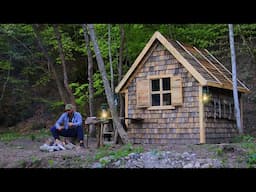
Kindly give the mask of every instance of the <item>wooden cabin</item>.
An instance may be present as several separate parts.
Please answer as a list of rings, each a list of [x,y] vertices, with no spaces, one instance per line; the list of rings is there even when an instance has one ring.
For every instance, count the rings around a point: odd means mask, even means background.
[[[216,143],[227,142],[238,133],[236,126],[236,122],[234,112],[232,73],[211,54],[206,50],[198,49],[190,45],[186,45],[178,41],[171,40],[166,38],[159,32],[155,32],[151,38],[128,71],[115,89],[116,93],[124,94],[125,100],[125,113],[128,137],[134,143],[161,144],[185,144]],[[242,98],[242,94],[250,91],[241,81],[237,79],[237,83],[241,114],[241,121],[243,116]],[[131,121],[138,119],[143,121]]]

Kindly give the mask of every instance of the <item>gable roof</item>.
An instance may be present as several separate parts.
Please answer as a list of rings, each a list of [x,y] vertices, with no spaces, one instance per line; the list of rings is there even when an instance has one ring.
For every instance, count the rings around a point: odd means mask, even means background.
[[[115,92],[119,92],[126,86],[129,81],[133,76],[132,74],[137,70],[140,65],[150,49],[153,46],[154,42],[158,40],[178,61],[185,67],[202,86],[208,86],[221,88],[233,90],[232,79],[232,73],[223,65],[211,54],[206,49],[200,50],[190,45],[186,45],[174,40],[166,39],[161,33],[157,31],[153,35],[142,51],[137,58],[115,89]],[[237,85],[238,91],[243,92],[249,92],[249,90],[241,81],[237,79]]]

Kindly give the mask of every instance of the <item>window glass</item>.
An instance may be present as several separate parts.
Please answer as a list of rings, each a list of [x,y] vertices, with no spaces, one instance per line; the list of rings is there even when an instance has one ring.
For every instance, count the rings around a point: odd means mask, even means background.
[[[164,78],[162,79],[163,81],[162,80],[163,85],[163,90],[170,90],[170,78]]]
[[[159,81],[160,83],[159,79],[154,79],[156,80],[152,80],[152,91],[159,91],[160,89],[160,85]]]
[[[170,93],[167,93],[163,94],[163,105],[171,105],[171,94]]]
[[[160,106],[160,94],[152,94],[152,106]]]

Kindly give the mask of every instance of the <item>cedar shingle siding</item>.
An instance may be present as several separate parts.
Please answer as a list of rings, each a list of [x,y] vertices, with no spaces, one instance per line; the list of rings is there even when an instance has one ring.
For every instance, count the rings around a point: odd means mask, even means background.
[[[206,50],[199,50],[194,47],[180,43],[180,42],[166,39],[157,31],[147,44],[124,77],[116,88],[116,92],[125,93],[126,103],[127,130],[130,140],[134,143],[161,144],[187,144],[210,143],[219,143],[228,141],[237,134],[236,123],[234,113],[234,108],[232,88],[232,74],[215,58]],[[239,93],[239,102],[241,103],[242,94],[250,91],[241,81],[237,80]],[[204,103],[200,100],[205,89],[211,94],[211,98],[210,102]],[[143,121],[131,121],[135,118],[143,119]],[[241,114],[243,113],[241,108]]]
[[[153,143],[157,144],[186,143],[199,143],[199,115],[198,108],[199,110],[198,101],[198,83],[180,63],[159,43],[158,43],[157,47],[151,54],[137,75],[132,81],[128,87],[128,117],[133,118],[144,118],[143,124],[129,124],[128,131],[129,138],[135,143]],[[165,75],[180,76],[183,81],[183,93],[184,97],[182,107],[176,107],[175,109],[157,110],[148,110],[144,108],[136,108],[136,103],[136,82],[146,80],[148,76],[152,76],[154,75]],[[147,91],[146,87],[144,91]]]

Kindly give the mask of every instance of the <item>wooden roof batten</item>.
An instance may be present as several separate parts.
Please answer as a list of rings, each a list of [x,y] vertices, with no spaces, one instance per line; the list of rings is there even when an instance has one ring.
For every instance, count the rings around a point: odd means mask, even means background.
[[[206,57],[205,56],[202,52],[195,47],[193,47],[197,52],[211,64],[219,73],[223,75],[225,79],[226,79],[232,84],[233,83],[222,71],[218,69],[219,68],[215,66],[217,65],[215,65]]]
[[[191,57],[199,63],[201,67],[202,67],[215,79],[218,83],[222,84],[217,77],[210,72],[196,57],[194,57],[194,55],[189,52],[180,42],[176,40],[177,43],[182,47],[184,51],[188,53]]]
[[[232,75],[232,74],[220,61],[216,58],[206,49],[204,49],[215,61],[225,69],[228,73]],[[244,88],[245,89],[244,92],[250,92],[249,88],[237,78],[237,80]]]

